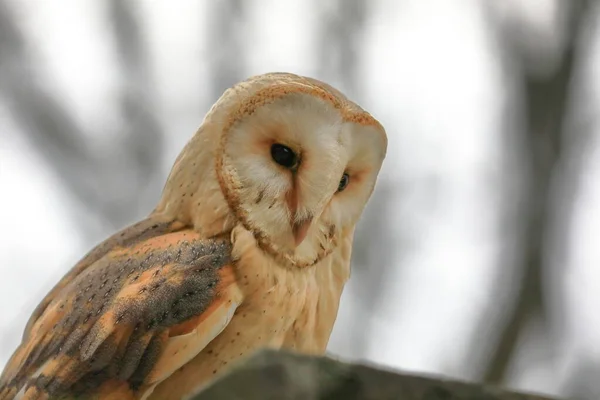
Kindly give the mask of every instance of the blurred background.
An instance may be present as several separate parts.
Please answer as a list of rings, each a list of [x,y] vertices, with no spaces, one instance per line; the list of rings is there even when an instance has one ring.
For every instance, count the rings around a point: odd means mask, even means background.
[[[549,394],[596,398],[600,397],[600,122],[597,117],[600,97],[599,2],[579,0],[251,0],[184,1],[64,0],[0,0],[0,355],[0,369],[19,342],[25,322],[40,299],[84,253],[113,232],[147,215],[155,205],[174,159],[201,122],[208,109],[226,88],[248,76],[271,71],[287,71],[319,78],[339,88],[382,122],[389,135],[388,154],[375,192],[356,233],[352,278],[345,292],[328,352],[347,360],[360,360],[420,374],[436,374]]]

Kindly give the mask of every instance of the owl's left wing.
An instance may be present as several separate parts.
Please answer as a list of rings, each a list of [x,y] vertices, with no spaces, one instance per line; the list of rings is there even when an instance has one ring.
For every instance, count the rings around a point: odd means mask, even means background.
[[[33,324],[29,333],[9,361],[0,379],[0,399],[42,399],[64,396],[68,398],[95,392],[115,395],[124,399],[138,395],[166,378],[196,355],[226,327],[242,299],[230,261],[231,245],[228,238],[200,239],[193,231],[180,231],[154,237],[131,246],[114,249],[94,263],[58,292]]]

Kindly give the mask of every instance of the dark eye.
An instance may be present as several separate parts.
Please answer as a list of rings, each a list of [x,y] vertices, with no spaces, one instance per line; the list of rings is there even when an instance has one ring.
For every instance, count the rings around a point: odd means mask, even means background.
[[[347,186],[349,183],[349,179],[350,181],[349,175],[346,173],[344,173],[338,187],[338,192],[340,192],[344,190]]]
[[[274,161],[278,164],[284,167],[288,168],[292,168],[296,166],[298,161],[298,157],[294,151],[288,147],[281,144],[276,143],[271,146],[271,155]]]

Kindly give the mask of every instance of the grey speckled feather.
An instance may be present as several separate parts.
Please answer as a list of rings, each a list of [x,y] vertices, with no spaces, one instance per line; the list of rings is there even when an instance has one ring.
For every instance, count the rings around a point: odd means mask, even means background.
[[[84,395],[110,380],[125,381],[134,392],[142,385],[154,366],[169,335],[169,329],[200,315],[218,295],[219,269],[230,262],[231,245],[228,238],[200,239],[196,233],[188,230],[166,233],[169,224],[152,224],[148,227],[132,226],[137,235],[132,235],[126,230],[100,245],[87,256],[93,260],[88,268],[83,268],[55,293],[31,325],[30,330],[8,364],[0,380],[0,400],[33,386],[43,396]]]

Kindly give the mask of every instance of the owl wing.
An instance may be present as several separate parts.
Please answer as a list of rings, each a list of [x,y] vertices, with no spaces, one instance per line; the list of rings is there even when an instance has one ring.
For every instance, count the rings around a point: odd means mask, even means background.
[[[113,248],[54,292],[36,319],[31,322],[22,342],[9,361],[0,379],[0,399],[19,398],[35,399],[59,396],[79,396],[88,393],[117,394],[119,398],[130,398],[156,385],[196,355],[226,327],[242,299],[230,261],[231,244],[228,238],[201,239],[194,231],[184,230],[137,241],[134,245]]]
[[[41,301],[33,312],[28,321],[24,330],[23,337],[24,341],[29,334],[33,325],[44,311],[50,302],[63,288],[88,267],[111,250],[118,247],[127,247],[149,238],[176,231],[184,226],[179,221],[165,220],[156,215],[151,216],[125,228],[111,236],[95,247],[78,262],[55,286]]]

